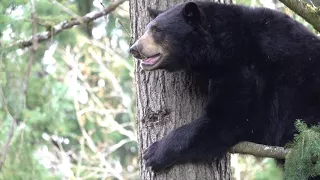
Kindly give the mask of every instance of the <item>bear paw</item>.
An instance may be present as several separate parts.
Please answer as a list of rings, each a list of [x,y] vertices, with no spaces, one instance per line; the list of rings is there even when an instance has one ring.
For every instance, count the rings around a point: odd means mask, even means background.
[[[144,153],[143,158],[146,162],[146,166],[151,168],[154,172],[158,172],[169,167],[175,163],[176,162],[175,155],[171,149],[164,141],[165,140],[161,140],[154,143],[145,150]]]

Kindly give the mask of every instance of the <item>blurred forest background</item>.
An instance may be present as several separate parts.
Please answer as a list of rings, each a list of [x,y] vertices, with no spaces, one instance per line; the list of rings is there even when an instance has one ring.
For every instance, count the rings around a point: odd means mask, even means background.
[[[31,47],[11,46],[21,40],[29,39],[34,34],[52,30],[52,27],[66,20],[75,19],[93,11],[100,11],[114,2],[107,0],[1,0],[0,5],[0,156],[0,180],[67,179],[139,179],[135,122],[135,86],[133,82],[134,63],[132,57],[127,53],[131,39],[129,13],[129,4],[127,0],[109,14],[94,21],[64,31],[44,42],[36,43]],[[282,179],[282,173],[277,167],[272,159],[234,154],[232,158],[233,175],[235,179]],[[310,28],[308,24],[276,0],[238,0],[233,3],[254,6],[264,6],[282,11],[302,22]]]

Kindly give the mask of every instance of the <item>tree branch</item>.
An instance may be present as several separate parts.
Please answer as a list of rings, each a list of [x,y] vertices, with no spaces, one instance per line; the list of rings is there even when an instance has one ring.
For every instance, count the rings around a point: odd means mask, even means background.
[[[3,150],[1,151],[0,162],[0,173],[5,162],[6,158],[10,145],[12,139],[15,131],[16,123],[17,125],[16,118],[11,115],[8,108],[6,100],[1,88],[0,89],[0,99],[3,101],[1,102],[4,106],[5,112],[8,114],[6,115],[12,118],[8,136],[5,143],[3,147],[2,146]]]
[[[303,1],[295,0],[280,0],[280,2],[281,2],[304,19],[313,26],[313,28],[319,32],[320,32],[320,9],[319,7],[315,7]]]
[[[32,9],[31,13],[32,27],[32,45],[31,52],[28,65],[26,70],[26,74],[24,79],[23,88],[23,92],[25,96],[26,97],[27,97],[27,93],[29,81],[30,76],[35,54],[38,48],[38,43],[36,35],[37,27],[37,16],[35,10],[35,4],[34,0],[31,0]]]
[[[49,39],[53,36],[63,31],[64,30],[69,29],[75,26],[82,24],[88,23],[94,21],[94,20],[99,18],[108,14],[114,10],[120,5],[126,1],[127,0],[120,0],[116,2],[103,9],[102,11],[95,12],[91,12],[83,16],[76,19],[72,19],[68,21],[64,21],[56,25],[52,28],[52,30],[36,34],[35,39],[37,39],[37,42],[41,42]],[[18,46],[19,48],[23,48],[31,46],[33,43],[34,36],[32,36],[24,40],[20,40],[10,46]]]
[[[53,27],[52,31],[47,31],[40,33],[36,35],[37,42],[41,42],[49,39],[53,36],[63,31],[64,30],[72,28],[74,26],[87,23],[99,18],[108,14],[114,10],[126,0],[120,0],[105,8],[101,11],[97,12],[93,12],[89,13],[82,17],[61,22]],[[314,27],[314,29],[320,32],[320,7],[315,7],[303,1],[293,0],[279,0],[284,4],[292,10],[303,18]],[[20,48],[30,47],[32,44],[33,35],[25,40],[20,40],[10,46],[17,46]]]
[[[260,157],[266,157],[280,159],[285,159],[287,154],[290,152],[290,149],[286,149],[282,147],[272,146],[263,145],[245,141],[246,142],[241,142],[236,145],[229,150],[230,153],[237,153],[244,154],[248,154]]]
[[[3,149],[1,153],[0,167],[0,171],[1,171],[6,159],[7,154],[10,146],[11,141],[13,137],[16,125],[16,120],[13,118],[11,123],[9,133],[6,141],[3,147]]]

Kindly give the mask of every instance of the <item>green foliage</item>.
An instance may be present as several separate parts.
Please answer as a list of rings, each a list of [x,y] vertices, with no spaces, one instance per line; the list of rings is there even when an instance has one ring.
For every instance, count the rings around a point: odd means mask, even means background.
[[[32,179],[37,179],[42,180],[40,179],[56,180],[61,179],[58,175],[54,175],[48,171],[49,170],[39,163],[39,162],[34,156],[33,154],[36,148],[35,144],[39,143],[35,138],[30,136],[32,133],[30,128],[20,129],[16,131],[14,136],[9,150],[7,156],[4,166],[0,174],[0,180],[9,180]],[[9,129],[9,123],[12,121],[7,120],[2,129],[0,137],[7,138],[8,133]],[[0,142],[3,142],[3,139],[1,138]]]
[[[294,137],[294,142],[289,145],[292,149],[288,155],[286,159],[285,168],[285,178],[292,180],[306,180],[310,177],[312,177],[320,175],[320,161],[318,158],[320,154],[320,142],[319,144],[320,136],[320,126],[313,126],[309,128],[306,124],[299,120],[296,123],[296,127],[299,133]]]
[[[15,19],[10,16],[7,15],[7,12],[11,12],[15,10],[17,7],[26,5],[27,1],[25,0],[16,0],[12,1],[4,1],[0,3],[0,38],[2,35],[2,33],[9,24],[15,20]]]
[[[263,164],[263,169],[255,174],[255,180],[282,180],[283,178],[283,174],[282,170],[278,167],[274,159],[266,159],[264,163]]]
[[[28,38],[32,35],[31,1],[12,0],[3,2],[0,5],[0,36],[0,96],[0,126],[0,152],[3,152],[4,146],[12,132],[11,128],[12,122],[17,121],[10,144],[5,163],[0,172],[0,179],[118,179],[138,179],[137,146],[133,121],[134,101],[132,80],[133,74],[133,64],[127,50],[130,35],[126,33],[129,28],[128,11],[115,12],[93,23],[64,31],[45,42],[38,43],[35,54],[29,48],[19,49],[15,46],[7,48],[16,41]],[[97,9],[90,0],[60,0],[54,1],[36,0],[34,5],[37,25],[36,32],[50,31],[53,26],[63,21],[88,13]],[[87,36],[88,32],[95,28],[103,35],[98,38]],[[29,63],[33,60],[30,76],[27,72],[30,68]],[[103,1],[107,5],[112,1]]]
[[[278,167],[275,160],[270,158],[258,158],[254,156],[250,155],[232,154],[231,155],[231,163],[233,179],[244,179],[265,180],[282,180],[283,178],[283,173],[282,169]]]

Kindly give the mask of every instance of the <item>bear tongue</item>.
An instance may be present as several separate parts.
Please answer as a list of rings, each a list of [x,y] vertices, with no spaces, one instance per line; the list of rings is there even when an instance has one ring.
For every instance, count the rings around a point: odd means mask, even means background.
[[[159,55],[154,55],[156,56],[152,56],[147,58],[143,61],[143,64],[152,65],[156,63],[159,58]]]

